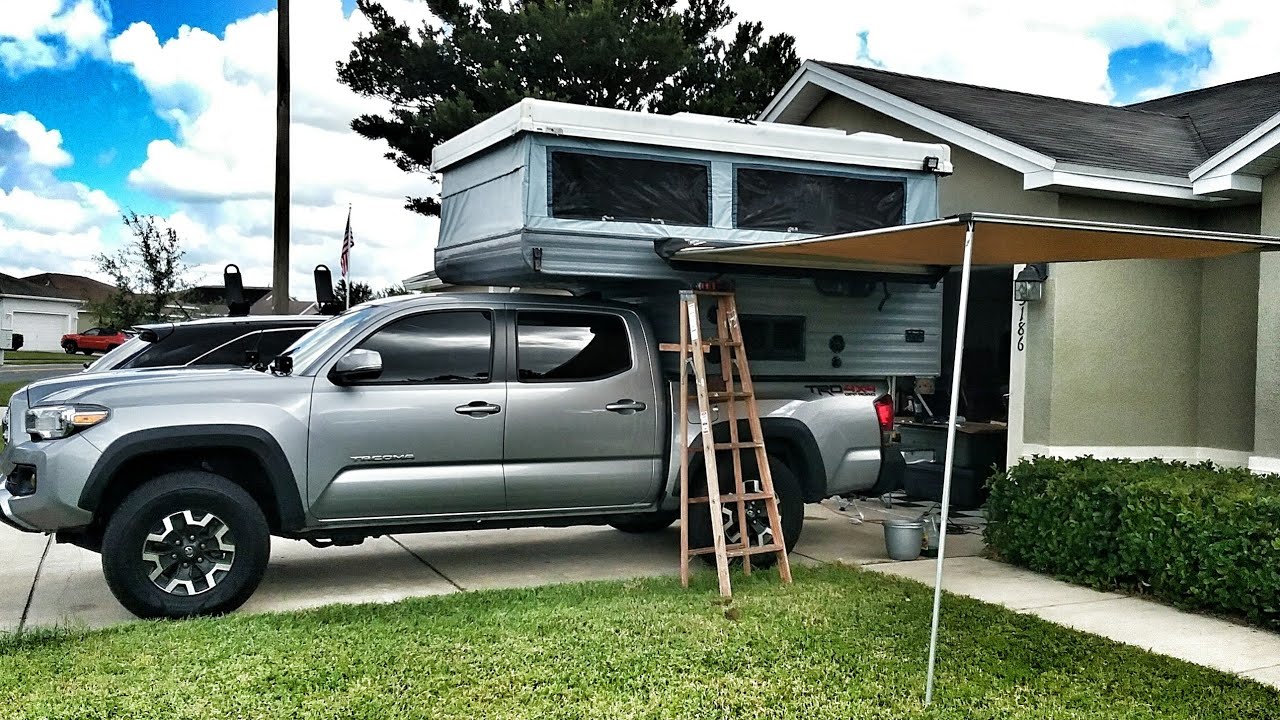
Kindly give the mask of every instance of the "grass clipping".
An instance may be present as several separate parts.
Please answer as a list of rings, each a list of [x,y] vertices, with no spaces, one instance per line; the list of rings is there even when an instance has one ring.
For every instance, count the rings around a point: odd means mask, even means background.
[[[1280,714],[1280,693],[1254,683],[1070,630],[967,598],[945,598],[937,699],[930,709],[922,705],[931,592],[921,584],[830,565],[818,569],[796,568],[797,583],[781,586],[773,572],[734,577],[736,621],[725,620],[723,605],[713,604],[714,576],[703,572],[688,591],[669,578],[465,593],[382,605],[336,606],[310,611],[179,622],[137,623],[101,631],[28,633],[0,643],[0,715],[37,718],[280,718],[1028,718],[1273,718]]]

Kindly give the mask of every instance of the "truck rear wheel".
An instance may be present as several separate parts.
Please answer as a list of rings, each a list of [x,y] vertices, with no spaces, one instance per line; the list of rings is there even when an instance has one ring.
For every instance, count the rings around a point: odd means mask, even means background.
[[[790,553],[798,541],[803,527],[804,515],[803,493],[799,481],[786,465],[776,458],[770,457],[769,464],[779,509],[786,550]],[[748,518],[746,532],[751,545],[755,546],[772,542],[765,501],[747,502]],[[689,533],[690,547],[710,547],[713,543],[710,513],[705,510],[705,504],[690,507]],[[739,543],[742,531],[739,526],[737,503],[722,503],[722,521],[727,544]],[[734,482],[731,456],[725,452],[717,457],[721,494],[734,493]],[[754,456],[743,457],[744,484],[748,493],[762,490],[760,480],[756,479]],[[705,489],[701,461],[697,461],[690,474],[690,494],[699,497]],[[775,553],[752,555],[752,567],[770,567],[778,561]],[[708,564],[715,565],[714,553],[699,556]],[[734,559],[733,563],[740,563],[740,559]]]
[[[179,618],[228,613],[243,604],[256,589],[265,571],[270,551],[270,531],[261,509],[246,491],[220,475],[201,471],[179,471],[161,475],[130,493],[109,518],[102,544],[102,569],[112,593],[126,608],[141,618]]]

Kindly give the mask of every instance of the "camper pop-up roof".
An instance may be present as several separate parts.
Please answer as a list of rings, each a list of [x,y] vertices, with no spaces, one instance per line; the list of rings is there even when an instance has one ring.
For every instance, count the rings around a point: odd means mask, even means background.
[[[743,121],[684,113],[667,116],[526,99],[435,148],[432,169],[442,175],[442,215],[435,270],[448,283],[546,285],[586,288],[621,282],[683,279],[653,251],[655,241],[675,239],[718,245],[752,244],[890,226],[937,218],[937,176],[952,171],[948,146],[911,142],[876,134]]]

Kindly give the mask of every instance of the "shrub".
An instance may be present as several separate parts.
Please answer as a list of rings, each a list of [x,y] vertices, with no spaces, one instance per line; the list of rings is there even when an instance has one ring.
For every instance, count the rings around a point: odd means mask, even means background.
[[[1009,562],[1085,584],[1147,593],[1181,607],[1218,611],[1241,616],[1265,626],[1280,628],[1280,476],[1257,476],[1246,470],[1217,468],[1210,463],[1192,465],[1180,462],[1034,458],[991,478],[986,539],[991,548]]]

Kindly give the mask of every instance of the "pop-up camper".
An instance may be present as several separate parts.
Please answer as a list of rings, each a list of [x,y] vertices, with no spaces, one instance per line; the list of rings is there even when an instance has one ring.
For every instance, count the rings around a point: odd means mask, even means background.
[[[660,337],[675,337],[675,290],[709,276],[698,269],[676,270],[659,252],[664,246],[696,244],[719,246],[749,245],[937,219],[938,178],[952,169],[947,145],[909,142],[883,135],[745,121],[683,113],[671,117],[526,99],[435,148],[432,168],[442,176],[442,214],[435,272],[448,284],[566,288],[644,304]],[[864,270],[789,277],[775,268],[734,276],[752,367],[760,377],[846,379],[939,374],[942,321],[941,271],[916,270],[904,275],[869,265]]]

